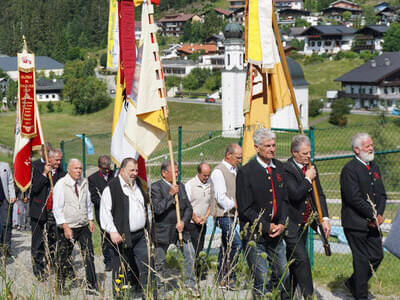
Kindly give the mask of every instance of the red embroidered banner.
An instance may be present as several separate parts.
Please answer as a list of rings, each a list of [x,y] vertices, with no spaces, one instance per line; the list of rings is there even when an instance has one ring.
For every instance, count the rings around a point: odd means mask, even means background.
[[[18,70],[19,74],[18,83],[18,101],[19,115],[21,127],[20,126],[21,134],[24,137],[31,138],[36,136],[35,100],[36,95],[35,88],[35,62],[33,54],[25,53],[18,53]]]

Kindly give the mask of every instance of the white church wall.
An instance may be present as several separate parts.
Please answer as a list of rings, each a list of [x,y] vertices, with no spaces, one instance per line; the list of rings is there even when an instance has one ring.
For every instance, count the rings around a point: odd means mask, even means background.
[[[224,137],[239,137],[244,120],[243,113],[243,105],[245,86],[246,72],[229,72],[223,71],[221,75],[222,85],[222,128]]]
[[[271,128],[299,129],[298,128],[296,117],[294,112],[293,105],[289,105],[279,110],[273,115],[271,117]],[[303,129],[308,129],[309,125],[308,124],[308,86],[295,86],[294,89],[299,112],[300,112],[300,117]]]

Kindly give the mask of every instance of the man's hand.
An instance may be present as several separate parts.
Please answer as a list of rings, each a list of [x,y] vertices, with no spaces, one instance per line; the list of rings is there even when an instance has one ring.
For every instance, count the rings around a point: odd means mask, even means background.
[[[43,175],[47,177],[49,172],[52,170],[51,164],[50,163],[46,163],[44,166]]]
[[[179,186],[175,184],[175,185],[173,184],[172,183],[169,191],[169,194],[172,196],[176,195],[179,191]]]
[[[27,203],[29,200],[26,196],[23,200],[24,203]]]
[[[12,204],[16,202],[16,198],[10,198],[10,203]]]
[[[95,229],[95,225],[93,221],[91,219],[89,222],[89,229],[91,233],[93,233]]]
[[[201,221],[202,223],[202,218],[199,217],[193,213],[192,218],[193,222],[196,224],[202,224]]]
[[[122,236],[117,232],[110,232],[110,236],[111,240],[114,244],[118,244],[117,245],[123,241]]]
[[[181,219],[180,223],[177,223],[176,228],[178,232],[183,232],[184,228],[184,223]]]
[[[62,226],[64,231],[64,235],[67,240],[71,240],[73,238],[73,234],[72,230],[69,226],[68,224],[64,223]]]
[[[208,216],[203,216],[205,217],[201,218],[201,220],[200,224],[202,225],[206,223],[207,223]]]
[[[271,223],[270,225],[269,236],[272,238],[274,238],[278,236],[282,233],[284,229],[284,225],[282,224],[277,224]]]
[[[310,178],[308,179],[313,180],[316,176],[316,171],[314,166],[312,166],[308,168],[305,173],[305,177]]]
[[[322,225],[321,223],[326,239],[328,239],[330,235],[331,229],[330,221],[328,219],[324,219],[326,220],[323,220]]]
[[[384,221],[384,218],[380,215],[377,215],[377,220],[380,226]]]

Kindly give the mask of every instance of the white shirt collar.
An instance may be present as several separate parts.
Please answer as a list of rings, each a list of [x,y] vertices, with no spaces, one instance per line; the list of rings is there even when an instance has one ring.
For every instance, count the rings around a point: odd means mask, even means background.
[[[236,171],[237,168],[232,165],[223,159],[222,163],[226,166],[229,171]]]
[[[129,184],[127,183],[126,182],[119,173],[118,177],[120,181],[122,187],[129,188],[130,188]],[[136,183],[134,180],[133,183],[132,189],[134,189],[136,185]]]
[[[169,185],[167,186],[171,186],[171,183],[170,183],[166,180],[163,178],[162,179],[163,181]]]
[[[298,167],[302,170],[305,165],[298,163],[293,157],[293,160]]]
[[[269,164],[268,165],[263,161],[260,159],[258,155],[257,155],[256,159],[259,164],[265,169],[268,167],[276,168],[276,165],[273,163],[272,158]]]
[[[369,162],[367,162],[363,161],[360,157],[359,159],[359,156],[355,155],[356,159],[360,161],[362,164],[366,166],[369,165]]]

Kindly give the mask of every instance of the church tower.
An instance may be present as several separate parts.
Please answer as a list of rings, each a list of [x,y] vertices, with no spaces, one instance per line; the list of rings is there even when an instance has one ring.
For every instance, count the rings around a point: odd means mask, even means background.
[[[222,87],[222,128],[224,137],[239,137],[244,120],[243,115],[243,104],[245,88],[246,73],[246,69],[244,61],[244,41],[242,38],[243,32],[243,28],[241,25],[234,23],[229,23],[224,30],[225,66],[221,73]]]

